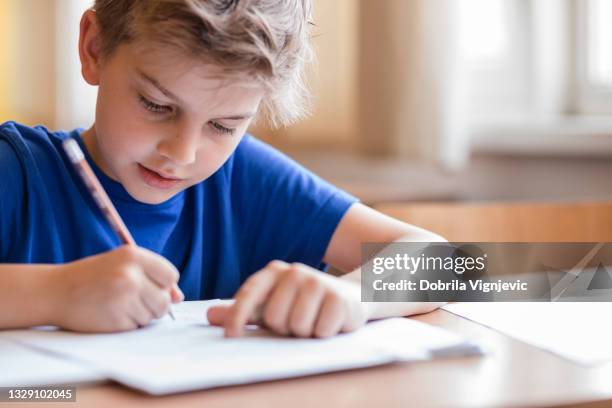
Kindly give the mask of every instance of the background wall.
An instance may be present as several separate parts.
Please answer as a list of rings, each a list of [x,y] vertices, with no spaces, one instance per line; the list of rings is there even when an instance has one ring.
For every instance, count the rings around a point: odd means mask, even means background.
[[[252,131],[262,138],[278,146],[299,148],[300,147],[320,147],[347,150],[355,149],[358,138],[358,119],[357,115],[359,90],[358,81],[358,48],[359,44],[358,25],[359,2],[354,0],[316,0],[314,10],[313,46],[317,56],[317,63],[309,70],[309,79],[314,98],[314,108],[312,117],[287,129],[273,130],[263,125],[254,127]]]
[[[0,0],[0,45],[1,49],[0,94],[0,120],[16,120],[31,124],[42,123],[51,126],[55,125],[55,46],[54,42],[55,18],[55,1],[19,0]]]

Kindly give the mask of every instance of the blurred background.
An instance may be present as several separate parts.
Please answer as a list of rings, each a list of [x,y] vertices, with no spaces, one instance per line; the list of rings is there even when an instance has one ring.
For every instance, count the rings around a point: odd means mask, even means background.
[[[268,129],[262,124],[251,129],[254,134],[282,150],[318,174],[372,204],[391,201],[532,201],[608,199],[612,197],[612,30],[612,0],[315,0],[313,40],[319,62],[309,75],[315,102],[312,118],[285,129]],[[81,79],[77,48],[79,18],[91,2],[87,0],[0,0],[0,121],[15,120],[31,125],[42,124],[52,129],[84,127],[92,124],[96,91]]]

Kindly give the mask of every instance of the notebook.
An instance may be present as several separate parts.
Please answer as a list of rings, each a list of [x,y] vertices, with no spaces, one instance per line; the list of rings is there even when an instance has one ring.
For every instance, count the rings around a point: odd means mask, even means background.
[[[476,355],[483,353],[479,344],[450,332],[408,318],[392,318],[369,323],[358,331],[324,339],[301,339],[281,337],[261,328],[249,326],[244,337],[231,339],[224,338],[222,329],[208,325],[205,316],[207,307],[220,301],[186,302],[174,307],[176,322],[166,317],[140,330],[111,334],[82,334],[49,329],[8,331],[1,334],[3,338],[79,362],[82,366],[103,374],[107,378],[152,395],[159,395],[224,386],[279,379],[407,361],[420,361],[441,357]]]
[[[35,350],[28,346],[2,338],[0,338],[0,387],[21,387],[51,385],[59,385],[103,381],[107,378],[87,365],[65,358],[61,358],[43,351]]]

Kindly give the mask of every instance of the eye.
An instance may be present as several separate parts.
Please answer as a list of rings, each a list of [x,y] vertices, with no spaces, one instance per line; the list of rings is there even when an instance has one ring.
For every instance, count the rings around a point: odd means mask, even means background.
[[[214,129],[216,131],[222,134],[231,135],[234,133],[235,129],[226,127],[217,122],[211,120],[210,124]]]
[[[151,112],[160,114],[163,113],[168,113],[172,112],[172,108],[169,106],[163,105],[159,105],[147,99],[141,95],[139,95],[139,100],[142,106],[146,109]]]

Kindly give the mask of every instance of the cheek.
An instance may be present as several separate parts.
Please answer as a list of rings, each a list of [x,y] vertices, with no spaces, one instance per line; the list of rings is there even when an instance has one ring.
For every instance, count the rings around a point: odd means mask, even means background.
[[[151,135],[153,134],[147,127],[137,125],[139,124],[129,120],[123,121],[115,121],[105,122],[105,126],[102,128],[97,124],[101,136],[99,142],[102,149],[110,156],[118,160],[122,158],[137,158],[147,154],[151,150],[154,145]]]
[[[200,151],[197,158],[197,171],[199,178],[204,179],[210,176],[224,164],[234,151],[242,138],[227,138],[227,140],[216,141],[206,144]]]
[[[155,145],[154,136],[158,130],[152,128],[151,124],[142,120],[140,117],[141,113],[136,109],[139,107],[129,103],[108,103],[113,101],[107,99],[104,103],[99,103],[96,118],[96,125],[97,133],[101,136],[99,142],[101,149],[108,155],[112,155],[116,158],[138,156],[149,153]]]

